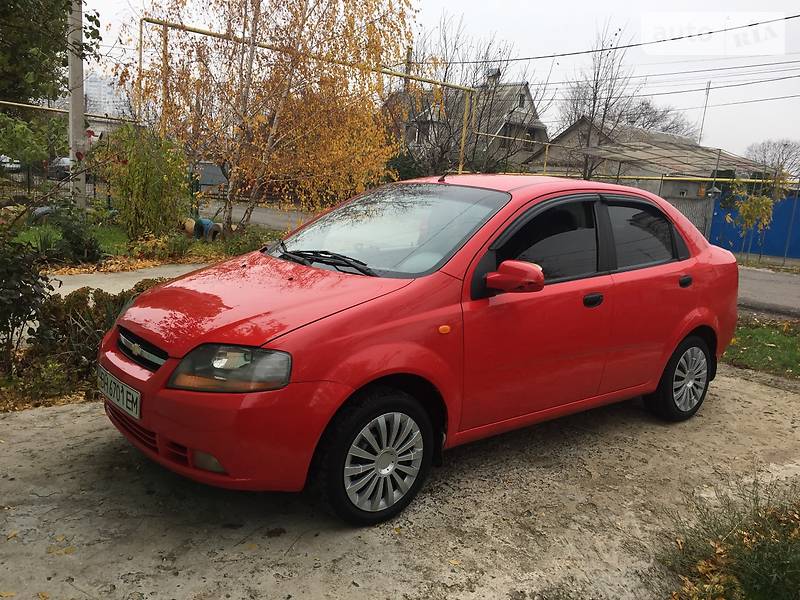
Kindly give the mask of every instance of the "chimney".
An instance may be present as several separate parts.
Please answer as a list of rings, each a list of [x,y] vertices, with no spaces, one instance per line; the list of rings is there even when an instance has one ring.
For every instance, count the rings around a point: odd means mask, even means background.
[[[486,78],[486,82],[487,86],[492,86],[492,87],[496,86],[499,82],[501,74],[500,68],[492,68],[487,71]]]

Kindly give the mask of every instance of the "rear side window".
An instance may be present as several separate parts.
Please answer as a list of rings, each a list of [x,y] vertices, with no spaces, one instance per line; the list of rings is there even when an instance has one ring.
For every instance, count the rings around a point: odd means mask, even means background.
[[[597,238],[593,206],[593,202],[577,201],[560,204],[548,209],[535,217],[512,236],[498,252],[498,263],[510,259],[535,263],[541,266],[547,282],[562,279],[593,275],[597,270]]]
[[[668,261],[674,258],[671,225],[657,209],[639,205],[619,205],[609,204],[607,208],[615,244],[617,259],[617,269],[623,269]]]

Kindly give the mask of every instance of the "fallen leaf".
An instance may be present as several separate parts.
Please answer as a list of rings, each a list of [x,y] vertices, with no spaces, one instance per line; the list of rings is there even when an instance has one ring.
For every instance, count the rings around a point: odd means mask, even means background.
[[[69,546],[65,548],[64,547],[63,553],[67,555],[70,555],[76,552],[76,548],[73,546]]]
[[[18,532],[17,531],[13,531],[8,534],[7,533],[6,539],[7,541],[17,537]]]
[[[44,592],[39,592],[38,595],[39,600],[49,600],[50,596],[48,593]]]
[[[11,598],[17,595],[16,594],[15,592],[14,592],[0,592],[0,598]]]
[[[65,540],[65,536],[63,535],[59,535],[54,539],[58,542],[61,542]]]
[[[457,566],[461,564],[459,560],[456,560],[452,559],[448,561],[450,565]]]

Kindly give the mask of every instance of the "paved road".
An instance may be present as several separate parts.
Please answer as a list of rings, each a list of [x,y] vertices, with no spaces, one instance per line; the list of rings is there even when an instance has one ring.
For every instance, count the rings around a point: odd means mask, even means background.
[[[286,211],[268,207],[256,207],[253,212],[251,218],[251,222],[273,229],[282,230],[292,229],[306,221],[312,214],[299,211]],[[220,203],[212,203],[202,211],[203,216],[212,218],[220,207]],[[246,206],[242,204],[235,204],[233,211],[234,222],[241,218],[245,212]],[[222,220],[219,215],[216,220]]]
[[[739,292],[739,305],[746,308],[800,318],[800,275],[796,274],[741,267],[740,271]]]

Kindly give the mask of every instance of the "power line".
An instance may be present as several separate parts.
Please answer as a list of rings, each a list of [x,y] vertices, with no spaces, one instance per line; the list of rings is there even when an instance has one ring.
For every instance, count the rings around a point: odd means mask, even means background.
[[[779,22],[786,22],[800,17],[800,13],[789,16],[721,29],[643,42],[639,42],[602,48],[597,48],[585,50],[524,57],[513,57],[502,59],[483,59],[452,61],[447,61],[447,64],[486,64],[505,63],[549,59],[627,49],[712,35],[749,28]],[[412,61],[412,64],[431,64],[432,61]]]
[[[800,75],[788,75],[774,78],[719,85],[713,87],[714,90],[752,85],[757,84],[794,79],[800,78]],[[662,92],[644,93],[624,94],[625,97],[632,98],[637,98],[658,96],[662,96],[705,91],[705,86],[701,88],[694,88],[679,90],[674,90]],[[575,98],[568,96],[565,97],[553,98],[549,101],[556,102],[566,102],[571,101]]]
[[[754,99],[715,104],[708,105],[708,108],[729,106],[762,102],[787,99],[800,97],[800,94],[792,94],[794,95],[789,95]],[[701,109],[704,106],[695,106],[697,107],[676,108],[670,110],[681,111]]]
[[[652,77],[658,77],[699,73],[705,73],[719,71],[754,68],[765,66],[771,66],[800,63],[800,60],[792,60],[790,61],[785,61],[761,63],[713,68],[663,72],[637,75],[631,75],[626,79],[644,79]],[[571,80],[566,80],[550,82],[549,80],[540,85],[553,85],[577,83],[591,81],[587,79],[575,79]],[[751,73],[752,74],[766,73],[771,71],[764,70]],[[740,74],[745,76],[745,73]]]

